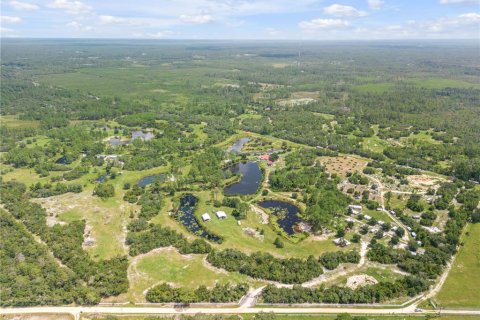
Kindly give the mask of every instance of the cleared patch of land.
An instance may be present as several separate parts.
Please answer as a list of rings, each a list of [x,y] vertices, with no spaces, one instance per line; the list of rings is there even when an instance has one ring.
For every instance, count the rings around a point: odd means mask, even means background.
[[[121,200],[114,198],[103,200],[92,195],[92,190],[88,189],[78,194],[69,193],[57,196],[41,199],[37,199],[36,202],[41,204],[46,210],[53,222],[69,222],[74,220],[85,219],[87,234],[89,231],[89,238],[91,242],[85,245],[85,249],[90,253],[93,258],[106,259],[119,255],[127,254],[124,246],[125,228],[130,211],[135,210],[135,206],[127,204]]]
[[[323,157],[319,158],[320,163],[325,166],[326,171],[333,174],[337,174],[341,176],[346,176],[346,172],[357,172],[355,171],[361,172],[366,166],[368,162],[367,160],[361,159],[357,157],[347,156],[340,156],[336,157]]]
[[[209,265],[205,260],[206,255],[181,255],[175,248],[162,248],[134,258],[129,268],[129,272],[130,288],[127,294],[128,299],[132,301],[144,301],[145,291],[153,285],[165,282],[175,286],[182,286],[195,288],[201,285],[212,287],[217,283],[233,283],[248,282],[252,285],[258,283],[247,276],[234,272],[226,272],[222,270],[217,270]],[[120,302],[123,297],[118,297]]]
[[[1,126],[8,128],[37,128],[40,126],[40,122],[35,120],[22,120],[18,119],[18,116],[10,115],[2,115],[0,118],[0,122]]]

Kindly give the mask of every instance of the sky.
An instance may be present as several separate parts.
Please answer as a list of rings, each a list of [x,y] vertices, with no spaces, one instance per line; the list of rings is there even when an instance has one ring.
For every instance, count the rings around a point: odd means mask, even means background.
[[[388,39],[480,39],[480,0],[258,0],[54,0],[1,0],[1,37],[53,38],[114,38],[165,39],[254,39],[285,40],[363,40]]]

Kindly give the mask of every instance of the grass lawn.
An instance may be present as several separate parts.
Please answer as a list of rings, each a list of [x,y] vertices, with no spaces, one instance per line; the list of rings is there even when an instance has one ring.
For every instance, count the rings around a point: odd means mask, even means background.
[[[480,307],[480,296],[479,292],[480,284],[480,224],[475,224],[466,226],[466,231],[462,238],[463,245],[460,249],[449,275],[439,294],[434,298],[439,306],[456,308],[465,307]]]
[[[207,203],[209,192],[203,193],[198,193],[200,200],[195,213],[199,215],[205,212],[211,213],[212,220],[205,224],[208,229],[223,236],[226,240],[219,246],[223,249],[228,248],[235,248],[245,252],[264,251],[283,257],[307,257],[311,255],[317,256],[326,251],[336,251],[340,249],[334,245],[331,240],[317,241],[310,237],[296,244],[290,242],[286,239],[282,239],[286,247],[279,249],[272,245],[278,235],[270,225],[261,224],[261,219],[258,215],[251,211],[247,214],[247,218],[241,221],[241,226],[237,222],[231,215],[232,208],[216,208],[211,204]],[[264,229],[264,240],[262,241],[254,237],[246,235],[244,230],[245,228],[260,229]],[[221,209],[227,213],[227,219],[221,220],[217,219],[213,213]],[[357,246],[353,245],[344,250],[352,249]]]
[[[224,242],[221,244],[211,244],[219,249],[234,248],[249,253],[249,252],[264,251],[280,257],[294,257],[305,258],[311,255],[318,256],[324,252],[329,251],[337,251],[342,249],[336,246],[332,243],[331,239],[327,240],[317,241],[310,237],[296,244],[290,242],[282,237],[285,247],[281,249],[276,248],[273,244],[274,240],[278,236],[270,224],[261,224],[261,218],[253,212],[249,211],[246,219],[241,220],[241,225],[238,225],[237,220],[231,215],[232,209],[225,207],[216,208],[208,201],[211,192],[205,191],[203,192],[193,192],[199,199],[195,213],[198,217],[205,212],[209,212],[212,220],[204,224],[205,228],[224,237]],[[158,215],[152,219],[152,223],[158,223],[165,226],[168,226],[180,232],[192,240],[195,236],[183,226],[172,218],[168,216],[168,212],[177,208],[169,200]],[[264,241],[245,234],[244,228],[259,229],[264,229]],[[227,218],[222,220],[216,219],[215,212],[221,210],[227,212]],[[358,249],[358,245],[355,244],[343,249],[346,250]],[[221,194],[218,196],[221,201]]]
[[[365,208],[364,208],[362,212],[362,214],[366,214],[377,219],[377,220],[381,220],[385,222],[393,222],[393,220],[389,215],[382,211],[372,210]]]

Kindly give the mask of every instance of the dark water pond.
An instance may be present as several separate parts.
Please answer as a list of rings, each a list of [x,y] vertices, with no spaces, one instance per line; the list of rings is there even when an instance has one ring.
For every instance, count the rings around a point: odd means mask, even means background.
[[[166,177],[166,174],[162,173],[163,174],[152,175],[146,176],[141,179],[137,182],[137,185],[140,187],[144,187],[149,184],[151,184],[158,180],[159,181],[165,181]]]
[[[219,242],[221,239],[216,236],[211,234],[204,229],[202,227],[198,222],[195,217],[194,213],[196,204],[197,204],[198,200],[195,196],[191,195],[186,195],[180,198],[180,205],[176,215],[177,220],[181,222],[189,231],[208,240],[215,242]]]
[[[57,160],[56,163],[59,164],[68,164],[67,158],[64,156],[63,156]]]
[[[288,235],[292,235],[296,232],[294,226],[304,221],[299,217],[299,209],[294,205],[290,203],[282,201],[274,200],[266,200],[258,203],[262,208],[272,209],[273,213],[277,218],[277,223]]]
[[[262,178],[262,172],[257,162],[250,162],[244,163],[240,162],[228,168],[227,170],[234,174],[241,174],[241,180],[230,185],[224,188],[224,193],[227,195],[250,195],[256,193],[260,185]]]
[[[237,140],[228,151],[234,153],[240,153],[244,145],[249,141],[250,141],[250,138],[242,138],[238,140]]]

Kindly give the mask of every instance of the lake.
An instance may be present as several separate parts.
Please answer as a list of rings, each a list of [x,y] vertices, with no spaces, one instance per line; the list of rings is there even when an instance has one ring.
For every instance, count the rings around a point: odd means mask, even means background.
[[[162,173],[160,174],[146,176],[140,179],[137,183],[138,186],[140,187],[144,187],[148,185],[149,184],[151,184],[158,180],[159,181],[165,181],[166,175],[167,174]]]
[[[228,151],[234,153],[240,153],[244,145],[249,141],[250,141],[250,138],[245,137],[238,140],[232,145]]]
[[[224,188],[224,193],[227,195],[250,195],[256,193],[260,185],[262,178],[262,172],[257,162],[250,162],[244,163],[240,162],[228,168],[229,171],[234,174],[241,174],[241,180],[230,185]]]
[[[303,221],[299,216],[299,211],[298,207],[288,202],[275,200],[266,200],[258,203],[262,208],[271,209],[273,213],[277,218],[277,223],[288,235],[292,235],[296,233],[295,226]]]
[[[180,198],[180,205],[177,211],[176,215],[176,219],[179,221],[191,232],[208,240],[215,242],[219,242],[221,239],[218,237],[207,232],[198,222],[194,214],[196,205],[198,200],[195,196],[191,195],[186,195]]]

